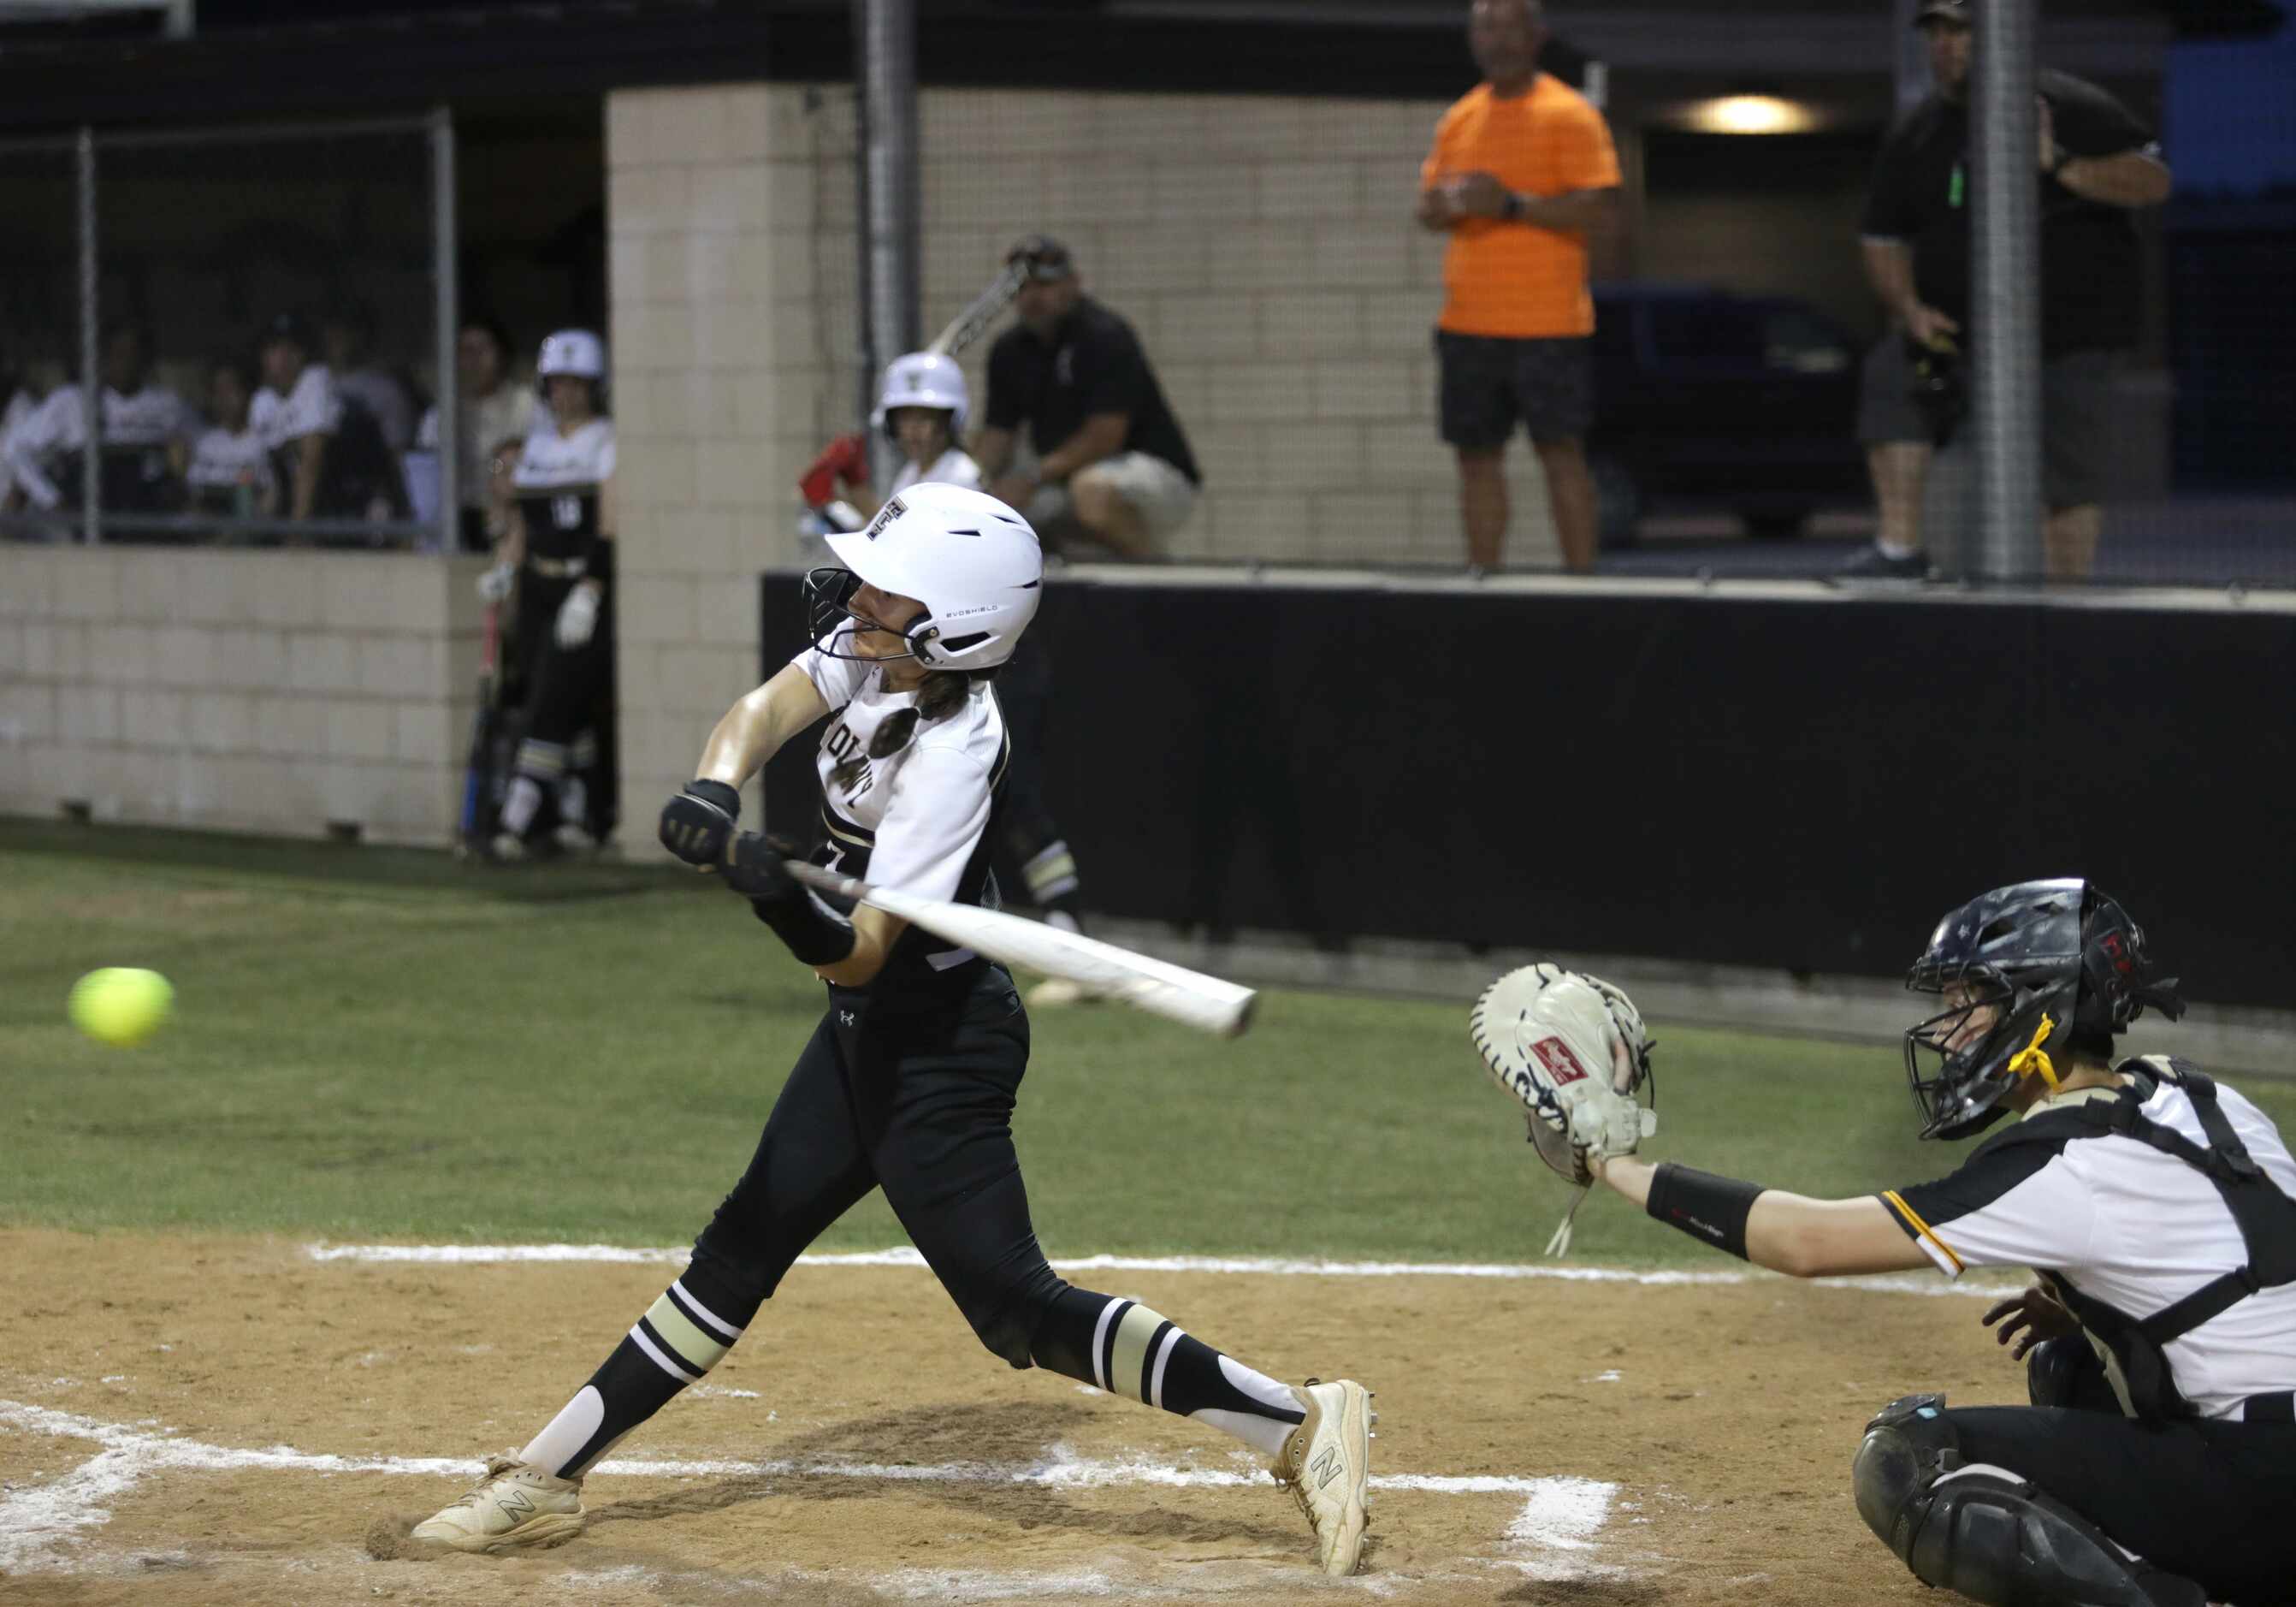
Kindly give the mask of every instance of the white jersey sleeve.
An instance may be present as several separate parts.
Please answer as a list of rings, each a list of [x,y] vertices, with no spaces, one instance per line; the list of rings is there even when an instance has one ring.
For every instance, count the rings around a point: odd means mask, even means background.
[[[991,777],[979,758],[957,746],[922,743],[895,769],[886,813],[878,828],[868,869],[869,880],[877,886],[946,902],[955,898],[964,871],[980,841],[991,813]]]
[[[822,652],[817,647],[809,646],[790,661],[810,680],[832,713],[845,707],[865,687],[874,665],[857,660]],[[832,638],[830,645],[849,653],[854,627],[849,624],[840,626]]]
[[[48,477],[46,459],[53,454],[83,441],[85,429],[78,387],[66,384],[53,391],[18,420],[0,449],[4,449],[9,476],[35,507],[50,510],[61,504],[62,492]]]
[[[340,428],[343,405],[329,369],[316,363],[306,367],[286,399],[280,424],[287,439],[299,439],[312,434],[333,434]]]
[[[2087,1265],[2097,1217],[2094,1184],[2081,1174],[2083,1157],[2048,1144],[1987,1144],[1957,1171],[1939,1181],[1882,1192],[1879,1199],[1903,1229],[1948,1278],[1957,1278],[1967,1266],[2011,1266],[2055,1270]]]

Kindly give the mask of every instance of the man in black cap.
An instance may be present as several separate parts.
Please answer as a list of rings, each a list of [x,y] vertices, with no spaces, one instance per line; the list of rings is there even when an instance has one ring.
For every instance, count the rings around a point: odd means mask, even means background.
[[[986,423],[972,449],[992,494],[1025,514],[1051,543],[1078,535],[1122,558],[1147,558],[1193,512],[1201,475],[1134,330],[1123,317],[1086,296],[1070,253],[1060,243],[1039,234],[1017,243],[1006,260],[1028,269],[1015,302],[1020,323],[998,338],[988,355]],[[1013,470],[1016,433],[1025,421],[1037,460],[1033,470]]]
[[[2101,499],[2114,451],[2111,411],[2115,370],[2141,326],[2141,252],[2129,212],[2166,201],[2172,180],[2151,131],[2104,89],[2061,72],[2038,73],[2040,195],[2039,298],[2042,315],[2045,560],[2051,578],[2085,577],[2093,563],[2101,525]],[[1968,326],[1971,241],[1968,87],[1971,56],[1970,0],[1929,0],[1915,18],[1928,40],[1936,90],[1892,132],[1878,161],[1861,230],[1866,274],[1908,346],[1953,351],[1985,336]],[[1862,574],[1919,576],[1927,571],[1916,518],[1935,433],[1911,406],[1911,367],[1884,350],[1870,364],[1859,421],[1884,518],[1877,547],[1852,566]]]

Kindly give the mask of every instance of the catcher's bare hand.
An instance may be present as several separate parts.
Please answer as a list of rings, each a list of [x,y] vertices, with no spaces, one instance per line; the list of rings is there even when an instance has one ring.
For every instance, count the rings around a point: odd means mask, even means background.
[[[2012,1347],[2012,1360],[2021,1360],[2035,1345],[2050,1339],[2067,1337],[2079,1331],[2079,1323],[2068,1308],[2044,1285],[2038,1282],[1991,1306],[1980,1317],[1982,1324],[1990,1327],[1997,1323],[1997,1342]]]

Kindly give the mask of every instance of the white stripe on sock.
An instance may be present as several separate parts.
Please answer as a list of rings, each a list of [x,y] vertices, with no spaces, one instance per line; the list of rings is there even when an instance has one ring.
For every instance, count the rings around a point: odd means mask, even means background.
[[[1152,1366],[1151,1388],[1151,1404],[1160,1409],[1164,1405],[1161,1399],[1161,1388],[1168,1358],[1181,1335],[1181,1331],[1174,1324],[1167,1333],[1163,1342],[1158,1348]]]
[[[1095,1325],[1090,1353],[1091,1362],[1096,1384],[1104,1390],[1111,1389],[1102,1364],[1103,1342],[1112,1316],[1124,1302],[1112,1297],[1106,1301]]]
[[[553,1420],[519,1452],[519,1460],[556,1476],[563,1476],[562,1471],[598,1431],[603,1422],[604,1402],[596,1387],[586,1384]]]
[[[1219,1365],[1226,1380],[1241,1392],[1277,1410],[1289,1413],[1299,1413],[1303,1409],[1298,1394],[1291,1388],[1224,1355],[1219,1357]]]
[[[678,1362],[671,1358],[650,1341],[640,1329],[634,1326],[628,1336],[652,1360],[683,1384],[697,1382],[701,1375],[690,1372]]]
[[[1241,1440],[1272,1459],[1281,1453],[1295,1425],[1253,1414],[1206,1407],[1188,1414],[1194,1419]]]
[[[674,1281],[671,1286],[693,1313],[701,1317],[706,1323],[730,1341],[737,1340],[745,1331],[727,1323],[717,1316],[686,1290],[681,1279]]]

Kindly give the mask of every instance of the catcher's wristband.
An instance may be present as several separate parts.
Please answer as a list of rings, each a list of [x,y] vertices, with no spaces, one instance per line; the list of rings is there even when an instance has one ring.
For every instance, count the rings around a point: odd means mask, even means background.
[[[800,962],[817,968],[840,962],[851,954],[857,942],[853,927],[826,915],[809,895],[800,890],[795,896],[751,901],[757,917],[775,932]]]
[[[1662,1162],[1656,1167],[1646,1199],[1647,1215],[1742,1259],[1747,1259],[1746,1226],[1753,1202],[1766,1190],[1760,1185],[1716,1175],[1671,1162]]]

